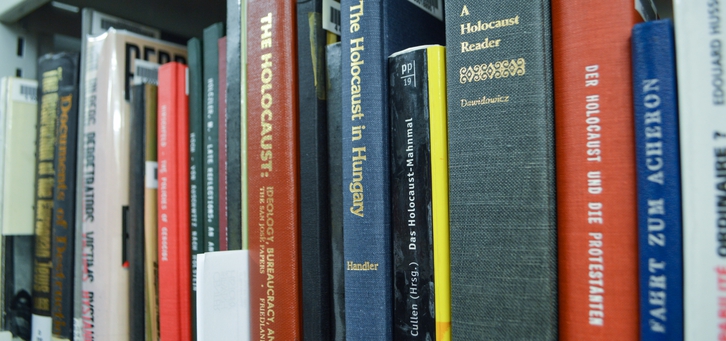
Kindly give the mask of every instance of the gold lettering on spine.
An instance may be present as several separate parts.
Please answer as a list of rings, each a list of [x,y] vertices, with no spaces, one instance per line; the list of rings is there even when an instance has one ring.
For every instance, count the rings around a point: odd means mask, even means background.
[[[362,85],[361,71],[365,63],[363,53],[365,50],[364,41],[364,37],[350,39],[350,73],[352,77],[350,82],[351,96],[351,121],[361,121],[365,118],[361,101]],[[365,146],[352,147],[352,180],[349,185],[349,190],[352,195],[352,204],[349,208],[349,212],[359,217],[364,217],[364,204],[363,163],[367,160]],[[360,20],[364,13],[364,1],[360,0],[357,5],[350,6],[350,32],[353,33],[357,32],[361,29]],[[357,125],[352,127],[351,138],[352,142],[363,141],[363,130],[365,130],[365,125]]]
[[[264,276],[264,295],[260,297],[258,317],[259,325],[259,340],[270,340],[275,339],[276,330],[275,323],[276,310],[275,293],[275,266],[274,229],[275,225],[274,214],[274,186],[261,186],[259,190],[259,216],[258,220],[259,236],[259,274]],[[274,56],[272,51],[262,54],[260,58],[261,72],[260,104],[261,108],[260,119],[260,161],[260,178],[269,178],[273,168],[273,115],[272,106],[274,102],[272,91]],[[272,13],[268,13],[260,19],[261,25],[261,51],[272,48],[273,17]]]

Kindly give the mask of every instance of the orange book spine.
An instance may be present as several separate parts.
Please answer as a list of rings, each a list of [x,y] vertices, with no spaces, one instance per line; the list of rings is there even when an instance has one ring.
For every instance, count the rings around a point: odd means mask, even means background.
[[[250,0],[247,5],[248,59],[247,74],[248,92],[247,111],[249,232],[251,340],[302,340],[300,265],[300,186],[298,144],[298,111],[296,29],[295,1],[286,0],[266,1],[260,0]]]
[[[559,324],[560,340],[638,340],[637,232],[635,166],[630,39],[632,27],[638,20],[632,0],[615,0],[604,2],[577,0],[554,0],[552,4],[552,19],[555,101],[557,190],[558,198]]]
[[[188,97],[186,93],[186,66],[178,63],[166,63],[159,68],[158,109],[158,177],[159,185],[158,196],[158,236],[160,333],[162,339],[187,341],[191,341],[191,289],[189,283],[191,284],[189,200],[189,141]]]

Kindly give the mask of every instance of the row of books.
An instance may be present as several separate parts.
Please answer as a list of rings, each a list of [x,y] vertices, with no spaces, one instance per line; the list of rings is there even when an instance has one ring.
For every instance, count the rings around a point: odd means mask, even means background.
[[[229,1],[227,25],[214,24],[183,47],[115,29],[87,38],[79,65],[69,53],[41,58],[37,94],[32,81],[5,79],[4,103],[29,107],[37,99],[36,122],[21,114],[36,137],[10,123],[15,109],[3,104],[3,189],[3,327],[19,337],[101,340],[132,339],[198,339],[367,340],[411,339],[716,340],[721,334],[723,273],[722,202],[725,153],[719,115],[724,104],[720,69],[721,19],[707,0],[675,4],[675,39],[670,21],[643,23],[628,0],[603,4],[517,0],[500,7],[494,2],[345,1],[335,2]],[[33,284],[7,284],[33,262]],[[339,12],[340,42],[322,27]],[[35,244],[34,260],[26,256],[29,243]],[[33,323],[25,319],[32,299]],[[6,232],[11,226],[25,227],[24,232]]]

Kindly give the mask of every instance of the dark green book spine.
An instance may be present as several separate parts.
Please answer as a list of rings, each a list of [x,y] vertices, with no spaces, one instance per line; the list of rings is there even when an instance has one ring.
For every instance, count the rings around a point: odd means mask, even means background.
[[[227,238],[220,235],[219,220],[219,188],[220,184],[219,177],[219,155],[220,151],[219,144],[219,91],[218,87],[219,81],[219,56],[218,41],[224,34],[224,24],[216,23],[204,29],[203,36],[203,84],[204,90],[203,97],[203,113],[204,121],[202,143],[204,159],[203,171],[204,177],[204,204],[203,208],[205,212],[204,227],[204,241],[202,249],[205,252],[220,251],[220,238]]]
[[[135,340],[144,340],[146,333],[146,314],[141,314],[145,309],[144,247],[145,243],[144,233],[145,181],[145,169],[146,165],[145,150],[146,129],[145,120],[146,111],[145,84],[131,85],[131,106],[129,164],[130,168],[129,177],[129,195],[128,226],[129,250],[128,254],[129,260],[129,319],[130,339]]]
[[[427,52],[426,48],[422,48],[389,57],[389,111],[391,122],[391,209],[393,240],[394,297],[393,328],[394,340],[436,340],[435,327],[433,236],[433,220],[429,115],[429,98]]]
[[[192,284],[192,326],[193,336],[196,340],[196,311],[197,255],[204,252],[204,228],[205,214],[204,205],[205,201],[204,180],[204,162],[203,143],[204,121],[202,73],[202,56],[201,41],[197,38],[192,38],[187,43],[189,83],[189,103],[190,159],[190,213]]]
[[[450,186],[450,237],[452,338],[464,340],[485,338],[495,340],[556,340],[558,335],[556,183],[555,177],[554,118],[550,2],[545,0],[479,1],[449,0],[446,4],[448,123]]]
[[[241,0],[227,0],[227,53],[226,57],[227,67],[226,111],[227,143],[227,216],[227,234],[229,250],[242,250],[242,200],[241,173],[241,99],[241,85],[240,81],[241,73]]]
[[[342,145],[342,85],[341,74],[342,70],[341,49],[341,42],[326,46],[327,94],[329,165],[329,182],[330,194],[329,198],[330,222],[331,259],[332,267],[331,273],[332,295],[332,331],[333,339],[337,341],[346,341],[345,308],[345,267],[343,247],[344,243],[343,236],[343,204]]]

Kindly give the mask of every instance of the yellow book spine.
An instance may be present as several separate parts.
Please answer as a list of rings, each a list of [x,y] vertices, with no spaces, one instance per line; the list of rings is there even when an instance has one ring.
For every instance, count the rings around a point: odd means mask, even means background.
[[[448,156],[446,84],[445,48],[441,46],[427,47],[429,94],[431,151],[433,224],[434,274],[436,326],[436,341],[451,341],[451,299],[450,278],[449,245]]]

